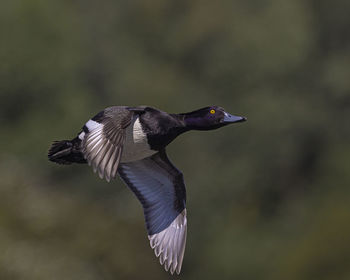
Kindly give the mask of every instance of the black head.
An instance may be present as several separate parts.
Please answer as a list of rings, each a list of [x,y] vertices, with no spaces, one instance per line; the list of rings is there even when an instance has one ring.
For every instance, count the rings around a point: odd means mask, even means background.
[[[203,130],[209,130],[216,129],[229,124],[246,121],[246,117],[235,116],[228,113],[221,107],[215,106],[209,106],[189,113],[181,114],[184,115],[184,120],[185,124],[188,129]]]

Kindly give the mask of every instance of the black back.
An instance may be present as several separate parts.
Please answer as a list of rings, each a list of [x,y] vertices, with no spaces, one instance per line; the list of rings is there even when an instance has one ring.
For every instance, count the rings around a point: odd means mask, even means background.
[[[148,142],[152,150],[160,150],[164,148],[179,135],[184,132],[188,130],[184,124],[183,117],[175,114],[169,114],[151,107],[147,107],[140,115],[140,122],[142,126],[143,131],[147,134]]]

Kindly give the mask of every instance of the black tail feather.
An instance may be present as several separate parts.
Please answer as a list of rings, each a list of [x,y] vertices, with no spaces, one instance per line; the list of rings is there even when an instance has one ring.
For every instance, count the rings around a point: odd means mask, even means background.
[[[72,140],[67,140],[57,141],[53,142],[49,150],[48,155],[49,160],[59,164],[83,163],[86,163],[86,161],[83,156],[83,155],[80,150],[81,140],[78,138],[76,138]]]

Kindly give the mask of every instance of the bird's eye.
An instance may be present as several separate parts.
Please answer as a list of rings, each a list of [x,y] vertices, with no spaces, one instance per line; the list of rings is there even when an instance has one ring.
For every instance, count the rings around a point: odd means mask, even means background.
[[[215,114],[216,111],[213,109],[211,109],[210,112],[210,114]]]

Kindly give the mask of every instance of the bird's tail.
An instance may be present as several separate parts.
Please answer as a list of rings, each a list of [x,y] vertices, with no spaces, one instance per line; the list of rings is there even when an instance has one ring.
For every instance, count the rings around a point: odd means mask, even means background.
[[[81,140],[77,137],[72,140],[70,140],[54,141],[49,150],[48,155],[49,160],[59,164],[83,163],[87,163],[82,153],[81,152]]]

